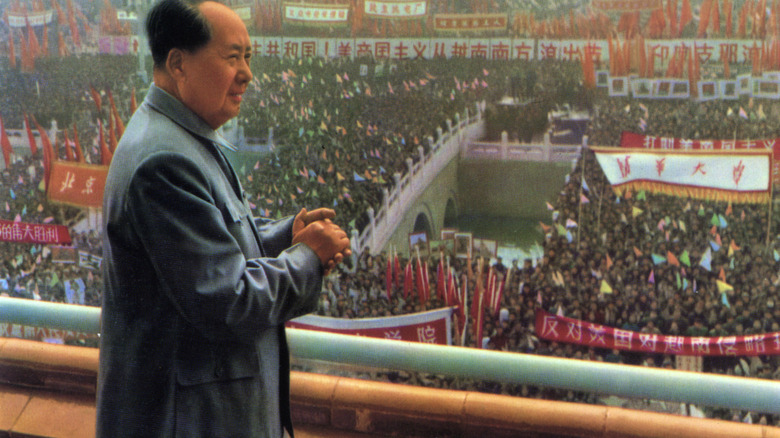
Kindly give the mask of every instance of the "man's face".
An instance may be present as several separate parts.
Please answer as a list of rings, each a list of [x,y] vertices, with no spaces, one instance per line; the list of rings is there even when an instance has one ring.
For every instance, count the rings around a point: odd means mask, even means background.
[[[239,114],[243,94],[252,78],[248,62],[252,51],[249,36],[245,26],[241,20],[229,7],[213,2],[204,2],[199,7],[213,27],[213,37],[207,45],[194,52],[185,53],[183,63],[184,75],[178,86],[182,102],[197,114],[214,130]]]

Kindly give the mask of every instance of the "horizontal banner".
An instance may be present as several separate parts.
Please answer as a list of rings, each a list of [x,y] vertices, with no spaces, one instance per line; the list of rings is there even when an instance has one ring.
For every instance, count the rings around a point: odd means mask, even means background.
[[[551,341],[576,344],[599,348],[638,352],[694,356],[751,356],[780,354],[780,332],[745,336],[703,337],[670,336],[629,331],[550,314],[537,308],[535,328],[540,338]]]
[[[108,171],[108,166],[83,164],[74,162],[54,161],[52,165],[48,191],[49,200],[79,207],[101,208],[105,183]]]
[[[250,37],[254,55],[296,58],[314,56],[320,56],[329,58],[371,56],[378,58],[405,59],[446,57],[481,58],[496,60],[520,59],[525,60],[536,60],[553,59],[567,61],[578,61],[588,52],[597,64],[607,62],[609,57],[609,45],[607,40],[570,39],[566,40],[525,38],[456,36],[453,32],[452,36],[428,38],[335,38],[256,36]],[[721,62],[724,58],[735,64],[750,62],[756,52],[761,50],[754,40],[737,40],[692,39],[688,40],[646,40],[646,51],[657,67],[667,65],[673,58],[675,53],[692,49],[702,64],[709,62]],[[725,89],[722,95],[741,95],[754,92],[754,82],[780,80],[779,76],[767,72],[760,78],[751,78],[749,74],[730,81],[723,81]],[[606,86],[608,74],[605,70],[604,85]],[[630,78],[625,77],[626,89]],[[375,16],[371,18],[399,18]]]
[[[411,18],[424,18],[427,13],[427,3],[425,0],[417,1],[412,0],[408,1],[401,0],[397,1],[389,0],[365,0],[364,10],[367,17],[372,18],[406,19]]]
[[[42,224],[34,224],[19,222],[0,220],[0,241],[18,243],[49,244],[63,244],[70,243],[71,239],[67,226],[62,225]]]
[[[508,23],[507,14],[502,14],[435,14],[433,21],[435,31],[493,31],[506,30]]]
[[[780,184],[780,139],[733,140],[694,140],[666,137],[650,136],[624,131],[621,136],[620,147],[640,149],[667,150],[713,150],[717,151],[748,150],[772,150],[772,180],[774,184]]]
[[[621,136],[620,146],[626,148],[683,151],[691,150],[714,151],[725,151],[764,150],[773,151],[773,158],[780,161],[780,139],[732,140],[692,140],[669,137],[664,137],[644,135],[624,131]]]
[[[709,199],[725,199],[748,202],[765,202],[770,196],[771,151],[765,150],[750,151],[658,150],[593,147],[597,160],[613,188],[619,192],[627,188],[642,189],[675,195]]]
[[[639,11],[649,11],[664,8],[663,0],[592,0],[591,6],[595,9],[599,9],[607,11],[620,11],[624,12]]]
[[[322,5],[291,3],[284,3],[284,20],[303,24],[342,25],[348,24],[349,8],[349,4],[340,5],[336,4],[330,5]]]
[[[51,343],[64,343],[65,341],[85,339],[97,339],[97,335],[95,335],[67,330],[63,330],[23,325],[11,323],[0,323],[0,338],[15,338],[36,340],[41,341],[45,341]]]
[[[452,345],[451,328],[451,318],[454,308],[449,307],[431,311],[391,317],[355,319],[336,318],[313,315],[307,315],[294,319],[286,324],[287,327],[329,332],[333,333],[416,342],[448,345]]]
[[[24,14],[9,12],[7,16],[9,26],[17,28],[26,27],[28,22],[32,26],[42,26],[51,23],[53,16],[53,10],[45,10],[47,11],[35,12],[28,12]]]

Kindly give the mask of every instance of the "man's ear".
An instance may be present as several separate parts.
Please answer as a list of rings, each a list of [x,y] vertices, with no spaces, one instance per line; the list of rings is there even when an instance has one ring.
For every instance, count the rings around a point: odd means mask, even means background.
[[[184,78],[184,71],[183,67],[185,55],[182,50],[177,48],[174,48],[169,51],[166,61],[165,65],[168,72],[171,77],[177,80]]]

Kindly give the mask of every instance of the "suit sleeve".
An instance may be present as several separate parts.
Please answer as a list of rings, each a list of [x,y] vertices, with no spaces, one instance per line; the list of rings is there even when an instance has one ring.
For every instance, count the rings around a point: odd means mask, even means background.
[[[238,243],[228,229],[224,214],[215,204],[212,182],[200,167],[179,153],[161,153],[148,158],[138,168],[131,182],[127,198],[126,213],[157,276],[159,285],[185,319],[200,329],[204,336],[213,340],[230,339],[252,342],[261,330],[282,324],[288,320],[311,311],[315,307],[322,280],[322,268],[316,255],[308,246],[299,244],[279,251],[272,257],[247,259]],[[283,222],[277,224],[276,232],[265,235],[278,237],[272,246],[280,248],[289,245],[289,236],[286,241],[281,236],[292,231]]]
[[[269,220],[264,218],[253,218],[259,233],[266,255],[270,257],[276,257],[285,249],[290,246],[292,239],[292,227],[294,216],[290,216],[276,221]]]

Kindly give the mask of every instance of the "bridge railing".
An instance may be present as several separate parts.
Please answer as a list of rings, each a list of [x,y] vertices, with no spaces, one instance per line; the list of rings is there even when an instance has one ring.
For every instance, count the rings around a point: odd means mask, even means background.
[[[780,414],[780,381],[671,370],[659,368],[624,365],[459,347],[445,346],[335,334],[315,331],[289,329],[287,337],[294,358],[435,374],[512,384],[522,384],[600,394],[608,394],[637,399],[649,399],[749,411],[768,414]],[[0,297],[0,322],[81,332],[91,334],[99,334],[100,308]]]
[[[507,134],[503,133],[501,140],[497,142],[477,141],[472,141],[465,145],[462,157],[470,159],[516,160],[521,161],[554,162],[571,162],[579,157],[583,145],[560,145],[551,143],[549,134],[545,134],[543,143],[529,143],[509,142]]]
[[[435,141],[432,135],[426,138],[429,146],[427,154],[422,146],[418,146],[418,156],[416,160],[410,157],[406,159],[407,170],[402,175],[399,171],[393,175],[394,185],[391,190],[384,189],[382,205],[376,210],[371,206],[367,212],[369,218],[368,223],[361,233],[354,231],[351,237],[353,252],[358,254],[370,247],[371,252],[376,252],[385,245],[392,235],[397,225],[413,202],[449,162],[459,154],[463,145],[483,135],[484,129],[483,115],[485,104],[483,102],[476,105],[473,110],[466,109],[463,114],[455,114],[455,121],[447,120],[447,130],[438,127]]]

